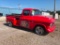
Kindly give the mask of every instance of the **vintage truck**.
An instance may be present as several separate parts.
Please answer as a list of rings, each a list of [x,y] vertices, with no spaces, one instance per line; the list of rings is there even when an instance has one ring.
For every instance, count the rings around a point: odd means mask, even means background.
[[[55,29],[55,19],[51,17],[47,16],[43,16],[39,13],[41,13],[38,9],[28,8],[24,8],[21,14],[10,14],[12,15],[7,14],[6,17],[6,21],[8,25],[9,26],[13,27],[11,26],[17,26],[29,29],[30,30],[35,31],[36,34],[43,35],[54,31]]]

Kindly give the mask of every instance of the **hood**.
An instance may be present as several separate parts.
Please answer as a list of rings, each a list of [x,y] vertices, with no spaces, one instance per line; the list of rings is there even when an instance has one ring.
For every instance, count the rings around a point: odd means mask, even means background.
[[[42,22],[51,23],[55,21],[55,19],[51,16],[47,16],[37,15],[32,17],[34,17],[34,20]]]

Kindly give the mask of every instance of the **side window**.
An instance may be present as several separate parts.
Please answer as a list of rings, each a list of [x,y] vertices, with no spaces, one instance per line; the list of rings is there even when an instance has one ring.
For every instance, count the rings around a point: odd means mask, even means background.
[[[24,10],[23,14],[26,16],[30,14],[30,10]]]

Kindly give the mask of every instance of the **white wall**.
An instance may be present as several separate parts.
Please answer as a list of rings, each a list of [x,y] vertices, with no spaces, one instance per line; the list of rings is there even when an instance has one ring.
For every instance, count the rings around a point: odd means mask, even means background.
[[[51,14],[47,12],[42,12],[42,15],[45,16],[49,16]]]
[[[55,19],[58,19],[58,13],[55,14]]]
[[[4,16],[2,17],[0,17],[0,21],[6,21],[6,17]]]

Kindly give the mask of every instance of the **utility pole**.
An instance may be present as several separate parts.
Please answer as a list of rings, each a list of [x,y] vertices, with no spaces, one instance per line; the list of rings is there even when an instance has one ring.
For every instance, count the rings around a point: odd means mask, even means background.
[[[20,11],[20,4],[18,4],[18,7]]]
[[[54,0],[54,13],[53,18],[55,18],[56,10],[56,0]]]
[[[18,11],[20,12],[20,4],[18,4]],[[20,14],[21,13],[19,13],[19,14]]]

